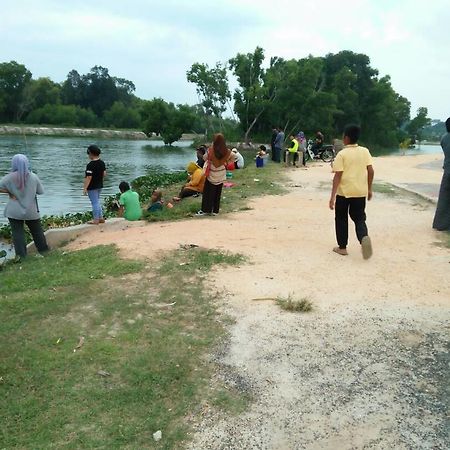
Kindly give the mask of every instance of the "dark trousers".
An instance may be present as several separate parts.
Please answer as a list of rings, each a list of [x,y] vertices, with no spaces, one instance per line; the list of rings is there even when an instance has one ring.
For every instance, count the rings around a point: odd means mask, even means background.
[[[29,229],[34,241],[36,248],[40,254],[49,250],[40,220],[20,220],[8,218],[11,226],[13,242],[15,250],[16,256],[25,257],[27,254],[24,224],[25,222]]]
[[[337,195],[335,205],[335,225],[337,242],[340,249],[346,249],[348,242],[348,217],[350,217],[355,224],[355,229],[358,240],[361,242],[362,238],[368,235],[368,230],[366,224],[366,217],[365,210],[366,198],[364,197],[348,198]]]
[[[205,213],[219,213],[221,195],[223,184],[215,185],[211,183],[206,178],[205,182],[204,189],[202,197],[202,205],[201,210]]]
[[[441,183],[440,188],[438,200],[437,207],[433,222],[433,228],[440,231],[450,230],[450,173],[444,173]]]
[[[273,161],[280,163],[281,161],[281,157],[282,149],[278,147],[274,147],[273,157]]]
[[[180,192],[179,194],[179,198],[183,199],[184,198],[196,195],[198,192],[194,190],[190,189],[186,187],[183,187]]]

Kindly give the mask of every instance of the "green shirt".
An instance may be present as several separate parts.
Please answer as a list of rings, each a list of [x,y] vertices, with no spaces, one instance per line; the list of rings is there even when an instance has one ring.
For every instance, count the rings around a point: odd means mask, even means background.
[[[141,219],[142,215],[142,210],[140,205],[138,193],[131,190],[128,190],[121,194],[119,202],[124,208],[124,216],[126,220],[133,221]]]

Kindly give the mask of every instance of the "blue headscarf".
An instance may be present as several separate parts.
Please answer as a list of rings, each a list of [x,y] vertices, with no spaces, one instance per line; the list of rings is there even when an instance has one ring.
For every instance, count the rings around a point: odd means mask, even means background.
[[[29,163],[28,159],[25,155],[21,154],[16,154],[12,160],[12,172],[15,176],[15,183],[19,190],[23,190],[26,182],[30,173],[29,168]]]

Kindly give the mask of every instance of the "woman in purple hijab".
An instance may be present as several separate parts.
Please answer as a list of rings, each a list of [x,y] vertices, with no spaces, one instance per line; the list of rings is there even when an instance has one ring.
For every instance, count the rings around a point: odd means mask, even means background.
[[[24,224],[28,227],[32,236],[38,252],[42,254],[49,250],[40,220],[40,215],[38,209],[36,196],[44,193],[43,188],[38,176],[29,170],[29,165],[28,158],[22,154],[17,154],[13,157],[11,172],[3,177],[0,181],[0,193],[5,193],[9,195],[9,200],[6,205],[4,214],[8,219],[11,226],[13,242],[17,257],[25,257],[27,254]]]

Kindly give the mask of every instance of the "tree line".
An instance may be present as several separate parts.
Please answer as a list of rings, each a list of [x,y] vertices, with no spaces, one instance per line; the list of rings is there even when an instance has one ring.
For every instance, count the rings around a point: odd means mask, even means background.
[[[320,130],[330,139],[340,135],[346,123],[359,123],[363,131],[362,139],[366,144],[387,147],[395,146],[410,135],[420,137],[421,130],[430,123],[426,108],[421,107],[411,121],[409,101],[393,89],[389,76],[380,77],[378,71],[371,67],[368,55],[345,51],[320,57],[310,56],[306,58],[287,60],[273,56],[266,65],[264,49],[257,47],[254,52],[238,54],[225,63],[218,63],[212,67],[200,62],[194,63],[186,73],[187,81],[195,85],[198,96],[197,105],[176,105],[159,98],[145,100],[135,96],[135,84],[131,81],[110,75],[107,68],[95,66],[86,75],[71,70],[63,82],[57,83],[46,77],[33,79],[30,70],[15,61],[0,63],[0,122],[93,127],[103,127],[140,129],[149,135],[155,133],[161,136],[167,144],[178,140],[185,131],[209,135],[214,131],[220,130],[226,133],[228,138],[235,140],[267,139],[273,126],[280,126],[288,133],[303,130],[308,136]],[[238,87],[231,93],[229,79],[230,74],[236,79]],[[228,109],[234,117],[223,117]]]

